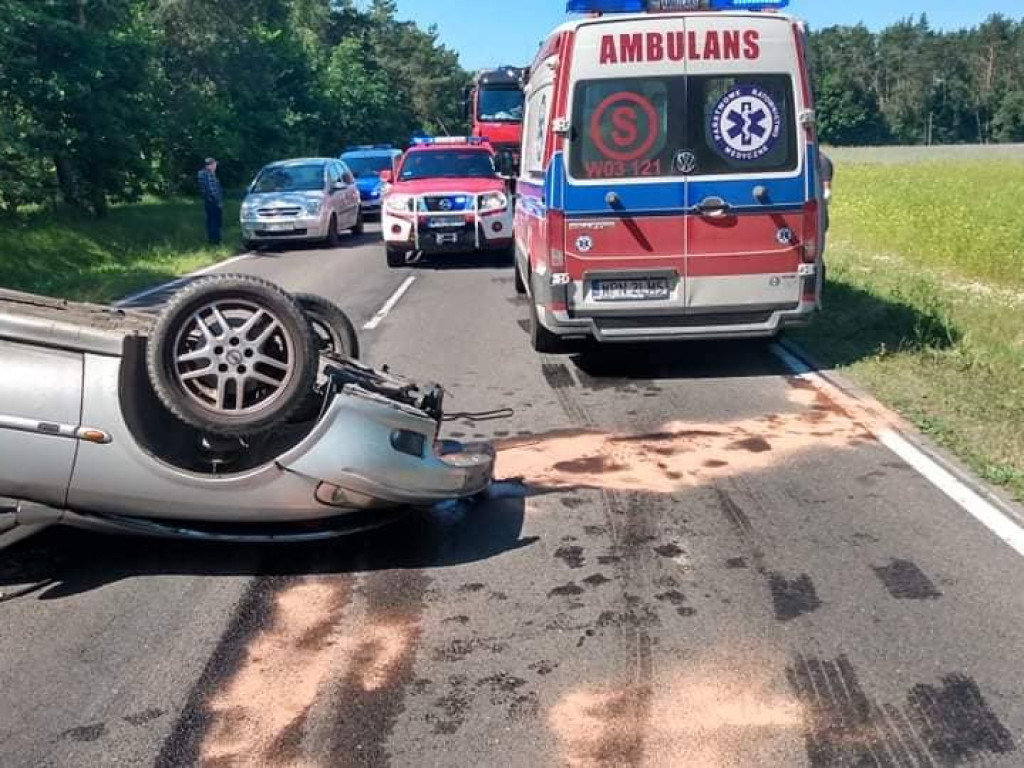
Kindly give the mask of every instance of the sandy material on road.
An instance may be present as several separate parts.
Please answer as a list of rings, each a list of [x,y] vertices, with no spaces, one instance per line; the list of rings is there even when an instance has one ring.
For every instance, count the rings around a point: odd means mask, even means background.
[[[581,688],[562,697],[549,712],[549,723],[560,744],[561,763],[577,768],[595,768],[599,766],[642,765],[657,768],[731,768],[741,766],[781,764],[771,760],[794,750],[802,754],[803,708],[786,687],[784,679],[770,680],[766,670],[784,668],[780,663],[753,664],[748,657],[730,665],[719,658],[713,666],[689,665],[687,670],[670,670],[658,676],[658,683],[650,690],[631,685]]]
[[[704,423],[670,422],[649,433],[624,434],[590,431],[546,435],[498,443],[497,477],[519,478],[532,488],[543,490],[587,488],[664,493],[670,493],[718,478],[764,470],[813,450],[850,448],[875,439],[868,431],[825,396],[804,386],[793,386],[789,400],[801,410],[730,423]]]

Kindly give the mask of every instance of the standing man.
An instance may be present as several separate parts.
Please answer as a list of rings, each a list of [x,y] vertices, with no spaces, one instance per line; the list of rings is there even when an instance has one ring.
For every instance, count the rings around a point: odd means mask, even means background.
[[[219,181],[216,176],[217,162],[214,158],[208,157],[205,161],[204,168],[198,172],[198,182],[205,209],[207,237],[210,245],[220,245],[221,241],[223,192]]]

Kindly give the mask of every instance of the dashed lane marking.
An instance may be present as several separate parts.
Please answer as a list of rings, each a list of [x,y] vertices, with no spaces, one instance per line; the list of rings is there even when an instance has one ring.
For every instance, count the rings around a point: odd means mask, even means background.
[[[416,276],[410,275],[406,279],[391,296],[374,316],[363,326],[363,330],[373,330],[378,327],[394,308],[416,280]]]

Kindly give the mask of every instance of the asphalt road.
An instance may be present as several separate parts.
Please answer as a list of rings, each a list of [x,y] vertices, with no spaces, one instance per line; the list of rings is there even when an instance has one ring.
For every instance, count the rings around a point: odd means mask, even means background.
[[[438,509],[369,535],[314,546],[242,547],[151,542],[56,531],[26,542],[0,559],[0,588],[38,581],[39,590],[0,604],[0,766],[194,765],[377,766],[895,766],[1024,765],[1024,674],[1024,560],[872,436],[857,418],[788,372],[762,344],[724,344],[590,350],[568,357],[537,356],[528,346],[525,306],[514,297],[510,266],[471,258],[388,271],[380,245],[370,235],[329,252],[313,249],[259,255],[229,266],[335,299],[363,326],[411,274],[416,279],[388,316],[362,338],[369,361],[447,385],[458,412],[512,407],[511,420],[448,425],[449,437],[499,441],[501,481],[488,502]]]

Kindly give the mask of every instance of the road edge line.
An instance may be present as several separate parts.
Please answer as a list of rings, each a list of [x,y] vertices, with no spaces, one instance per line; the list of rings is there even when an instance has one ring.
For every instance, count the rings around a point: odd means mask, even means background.
[[[390,297],[376,314],[366,323],[362,326],[362,330],[373,330],[377,328],[390,313],[416,280],[416,275],[409,275]]]
[[[251,250],[224,260],[194,271],[173,280],[153,286],[113,302],[111,306],[116,307],[122,307],[167,289],[177,287],[189,280],[209,273],[224,266],[244,260],[254,255]]]
[[[975,487],[982,483],[919,446],[891,424],[880,430],[868,420],[863,425],[884,446],[1021,556],[1024,556],[1024,522],[1016,512],[990,491]],[[880,410],[884,414],[893,413],[879,403],[865,403],[863,397],[849,392],[830,380],[801,356],[802,350],[789,343],[775,342],[769,349],[795,376],[810,383],[824,393],[839,401],[850,400],[860,405],[867,411]],[[901,421],[897,415],[892,414],[892,422]]]

